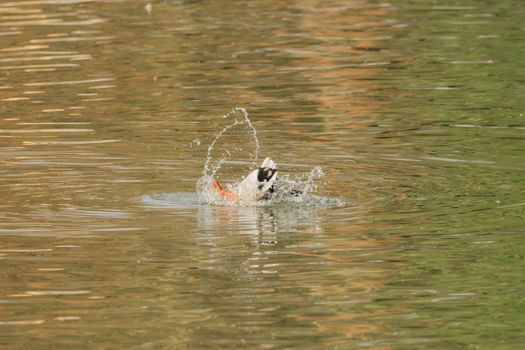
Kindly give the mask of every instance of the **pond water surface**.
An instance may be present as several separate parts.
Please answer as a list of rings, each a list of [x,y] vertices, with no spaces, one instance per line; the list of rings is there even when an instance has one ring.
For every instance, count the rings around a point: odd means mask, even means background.
[[[182,1],[1,0],[0,15],[0,348],[14,349],[522,349],[525,345],[525,262],[525,74],[524,7],[521,1],[364,1]],[[319,166],[325,175],[317,181],[316,197],[340,199],[344,205],[239,207],[203,205],[196,199],[195,186],[202,173],[210,143],[228,121],[221,117],[236,107],[245,107],[257,132],[261,158],[273,156],[282,175],[304,174]],[[232,158],[220,175],[225,182],[250,169],[254,146],[253,135],[240,126],[222,139]]]

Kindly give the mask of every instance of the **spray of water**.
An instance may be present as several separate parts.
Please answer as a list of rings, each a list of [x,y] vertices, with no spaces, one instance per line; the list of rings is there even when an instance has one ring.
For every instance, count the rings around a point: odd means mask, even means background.
[[[197,194],[200,202],[204,204],[221,205],[243,205],[233,200],[227,199],[219,195],[213,186],[213,181],[217,173],[229,158],[231,154],[229,150],[225,150],[225,154],[215,160],[213,156],[217,143],[226,133],[231,132],[238,126],[248,126],[254,145],[254,151],[250,155],[252,162],[252,169],[258,166],[257,161],[259,154],[259,143],[256,130],[249,118],[246,109],[237,106],[222,118],[227,119],[234,119],[221,129],[209,146],[206,159],[203,170],[203,176],[197,181],[196,188]],[[309,172],[292,175],[287,174],[279,176],[275,186],[275,191],[269,200],[262,200],[252,205],[255,206],[283,206],[288,207],[292,206],[311,207],[338,207],[346,205],[343,199],[337,198],[333,198],[325,197],[315,194],[318,189],[317,181],[325,176],[321,167],[316,167]],[[228,190],[234,191],[239,182],[222,183]]]
[[[235,107],[230,112],[223,116],[224,119],[229,119],[233,118],[232,122],[224,127],[216,136],[208,148],[207,156],[203,171],[203,176],[211,176],[213,177],[222,166],[226,160],[224,157],[218,160],[217,164],[210,168],[212,159],[212,153],[218,140],[228,131],[237,126],[246,125],[250,130],[253,141],[255,146],[253,154],[251,155],[252,161],[252,167],[255,167],[259,153],[259,143],[256,130],[248,116],[248,113],[245,108],[239,107]],[[242,119],[237,117],[239,111],[242,115]]]

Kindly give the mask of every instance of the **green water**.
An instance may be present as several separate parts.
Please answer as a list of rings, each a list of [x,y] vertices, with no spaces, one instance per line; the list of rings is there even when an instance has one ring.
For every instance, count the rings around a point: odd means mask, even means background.
[[[524,345],[525,108],[524,31],[525,6],[519,1],[308,1],[152,1],[150,8],[145,1],[5,1],[0,1],[0,349],[522,349]],[[222,116],[237,106],[246,107],[259,139],[261,157],[273,156],[282,174],[301,174],[321,165],[326,176],[318,181],[318,196],[345,200],[346,207],[224,207],[194,204],[195,181],[201,176],[209,145],[226,123]],[[255,146],[248,130],[239,127],[224,137],[222,146],[246,162]],[[241,161],[226,168],[222,180],[239,176],[250,167]]]

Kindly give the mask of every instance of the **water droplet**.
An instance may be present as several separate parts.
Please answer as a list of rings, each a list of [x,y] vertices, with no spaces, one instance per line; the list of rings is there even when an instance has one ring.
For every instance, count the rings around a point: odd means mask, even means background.
[[[148,15],[151,15],[152,11],[152,5],[149,1],[145,6],[146,7],[144,7]]]

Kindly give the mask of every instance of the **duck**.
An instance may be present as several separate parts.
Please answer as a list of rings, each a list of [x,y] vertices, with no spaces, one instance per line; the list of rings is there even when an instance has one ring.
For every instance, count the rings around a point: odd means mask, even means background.
[[[259,167],[250,172],[232,191],[226,189],[220,184],[218,180],[214,179],[212,180],[213,186],[219,196],[231,202],[239,202],[246,205],[251,205],[261,201],[270,199],[275,190],[274,186],[277,179],[277,165],[270,157],[266,157]]]

